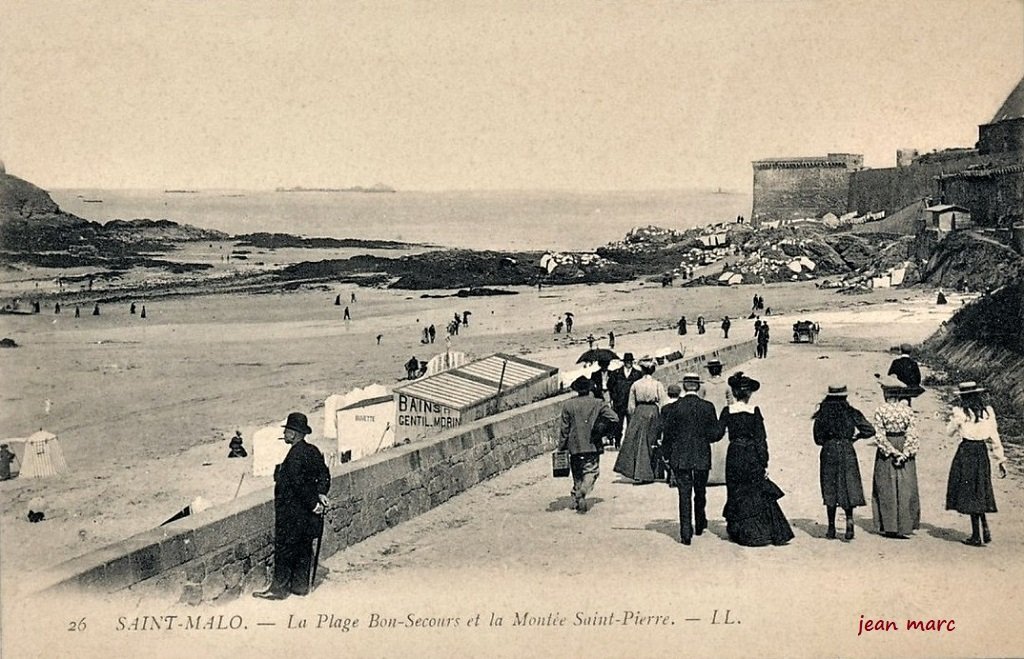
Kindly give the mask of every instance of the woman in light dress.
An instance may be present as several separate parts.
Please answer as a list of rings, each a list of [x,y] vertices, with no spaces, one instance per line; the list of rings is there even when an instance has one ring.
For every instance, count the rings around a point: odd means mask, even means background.
[[[653,462],[653,447],[660,441],[662,429],[661,407],[669,402],[666,387],[652,376],[656,368],[653,358],[645,357],[638,364],[643,376],[630,387],[628,399],[628,423],[614,468],[615,472],[641,484],[655,482],[655,466]]]
[[[953,405],[947,427],[948,434],[960,437],[961,442],[951,464],[947,486],[946,509],[970,515],[973,535],[961,542],[968,545],[980,547],[991,541],[991,534],[986,514],[997,512],[991,477],[991,468],[986,444],[990,444],[1001,478],[1006,478],[1006,459],[999,435],[995,413],[983,396],[986,390],[972,381],[958,384],[958,399]]]

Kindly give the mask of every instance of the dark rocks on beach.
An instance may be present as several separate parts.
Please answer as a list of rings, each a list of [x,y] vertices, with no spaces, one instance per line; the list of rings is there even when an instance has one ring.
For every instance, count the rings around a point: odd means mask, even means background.
[[[470,297],[504,296],[507,295],[517,295],[517,292],[490,288],[474,288],[470,289],[461,289],[454,295],[461,298]]]
[[[409,249],[413,244],[396,241],[383,240],[343,239],[320,237],[309,238],[282,233],[257,232],[257,233],[236,235],[232,237],[238,247],[247,246],[265,249],[290,248],[316,248],[327,249],[350,248],[375,249]]]
[[[14,348],[19,347],[19,344],[14,340],[10,338],[4,337],[6,338],[0,339],[0,348]]]

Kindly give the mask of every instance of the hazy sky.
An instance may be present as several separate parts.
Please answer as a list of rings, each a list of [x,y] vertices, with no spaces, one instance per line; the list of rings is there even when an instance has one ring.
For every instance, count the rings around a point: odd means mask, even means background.
[[[892,166],[897,147],[969,146],[1024,72],[1024,3],[1020,0],[805,2],[801,1],[579,2],[74,2],[0,0],[0,155],[9,171],[46,187],[244,187],[369,185],[381,181],[403,189],[637,189],[718,186],[750,191],[752,159],[842,151],[863,153],[869,166]]]

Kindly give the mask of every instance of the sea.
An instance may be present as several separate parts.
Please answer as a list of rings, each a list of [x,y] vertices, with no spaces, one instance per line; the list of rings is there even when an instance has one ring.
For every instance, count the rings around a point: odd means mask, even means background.
[[[230,233],[279,232],[304,236],[390,240],[468,249],[586,251],[623,238],[634,227],[651,225],[680,230],[711,223],[735,220],[737,215],[749,216],[752,199],[748,193],[713,190],[685,190],[586,192],[544,191],[484,191],[368,193],[364,192],[199,190],[195,191],[62,189],[50,191],[52,198],[66,211],[87,219],[102,222],[114,219],[166,219]]]

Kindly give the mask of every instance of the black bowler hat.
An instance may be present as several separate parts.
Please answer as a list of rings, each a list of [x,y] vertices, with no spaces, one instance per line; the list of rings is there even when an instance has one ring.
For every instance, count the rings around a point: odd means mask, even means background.
[[[591,381],[584,376],[580,376],[570,385],[572,389],[579,393],[589,393],[591,390]]]
[[[633,353],[629,352],[625,352],[622,358],[623,363],[627,363],[634,362],[635,360]]]
[[[312,433],[312,429],[309,427],[306,415],[298,412],[293,412],[288,415],[287,420],[283,428],[287,429],[291,429],[301,433],[307,435]]]

